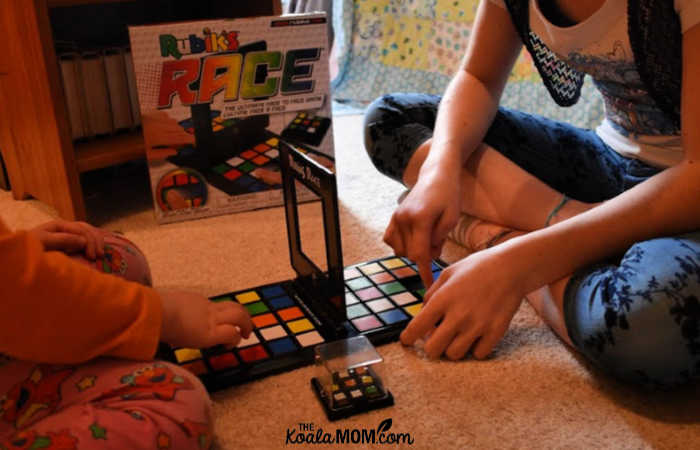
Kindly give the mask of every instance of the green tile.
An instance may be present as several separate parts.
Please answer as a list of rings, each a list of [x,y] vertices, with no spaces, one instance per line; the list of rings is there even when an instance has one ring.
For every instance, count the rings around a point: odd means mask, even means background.
[[[269,310],[268,307],[262,302],[253,302],[255,303],[250,303],[245,305],[246,308],[250,314],[251,315],[255,315],[270,311]]]
[[[404,286],[399,282],[392,282],[380,285],[379,284],[379,289],[383,292],[388,295],[390,295],[405,291],[406,290]]]

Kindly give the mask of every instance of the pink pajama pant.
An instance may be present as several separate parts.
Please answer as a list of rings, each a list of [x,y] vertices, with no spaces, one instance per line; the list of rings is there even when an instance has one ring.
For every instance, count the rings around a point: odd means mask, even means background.
[[[203,449],[210,448],[212,441],[210,418],[210,399],[203,385],[193,374],[175,365],[161,361],[140,362],[120,359],[98,358],[82,365],[63,366],[11,360],[0,355],[0,449]],[[130,242],[116,235],[105,239],[106,256],[103,260],[89,263],[97,269],[133,280],[150,284],[150,272],[143,254]]]

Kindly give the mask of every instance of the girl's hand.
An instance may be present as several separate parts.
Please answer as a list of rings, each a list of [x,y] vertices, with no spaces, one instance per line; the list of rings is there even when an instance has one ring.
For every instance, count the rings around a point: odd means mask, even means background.
[[[428,357],[437,358],[444,354],[452,360],[462,359],[471,348],[474,357],[478,359],[485,358],[500,340],[506,331],[525,294],[518,287],[518,276],[522,276],[522,271],[504,262],[504,257],[490,249],[473,254],[444,270],[438,279],[426,293],[424,308],[408,325],[401,335],[401,342],[405,345],[412,345],[417,339],[427,336],[424,350]]]
[[[393,214],[383,238],[384,242],[392,247],[397,256],[405,256],[416,263],[422,280],[427,289],[432,283],[431,260],[440,255],[448,233],[457,223],[461,209],[461,187],[459,174],[462,168],[458,167],[450,173],[429,173],[423,174]]]
[[[83,251],[89,259],[93,260],[104,256],[104,238],[105,232],[84,222],[70,222],[62,220],[55,220],[41,225],[29,231],[37,237],[42,243],[46,251],[61,251],[67,253],[75,253]]]
[[[214,302],[202,295],[188,292],[171,290],[157,289],[161,296],[163,309],[161,333],[161,340],[171,345],[180,347],[205,348],[220,344],[236,346],[243,335],[246,339],[252,331],[252,322],[248,313],[242,305],[232,301]]]

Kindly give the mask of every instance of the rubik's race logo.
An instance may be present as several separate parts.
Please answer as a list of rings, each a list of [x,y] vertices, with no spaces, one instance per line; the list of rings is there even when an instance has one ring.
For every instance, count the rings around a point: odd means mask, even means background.
[[[204,28],[202,37],[192,34],[185,38],[178,38],[171,34],[164,34],[159,36],[160,48],[162,57],[172,56],[176,59],[180,59],[185,55],[205,53],[213,53],[227,51],[235,51],[239,48],[238,35],[238,31],[227,31],[223,30],[219,33],[213,32],[208,28]]]
[[[279,51],[257,50],[245,51],[243,46],[239,47],[237,39],[235,43],[237,51],[219,48],[223,45],[235,45],[227,40],[228,44],[216,43],[219,52],[198,57],[167,60],[162,63],[158,101],[158,109],[172,108],[173,98],[178,97],[183,106],[213,102],[215,96],[223,94],[223,102],[242,100],[256,100],[270,98],[280,95],[286,96],[310,93],[315,90],[314,66],[320,59],[322,48],[318,47]],[[161,46],[164,39],[161,35]],[[170,51],[163,54],[171,55]]]

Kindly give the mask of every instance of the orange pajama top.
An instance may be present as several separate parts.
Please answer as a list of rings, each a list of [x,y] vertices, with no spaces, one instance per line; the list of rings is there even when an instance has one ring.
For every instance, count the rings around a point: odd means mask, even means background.
[[[162,310],[159,294],[153,289],[106,274],[101,273],[59,252],[44,252],[42,243],[27,231],[13,232],[0,220],[0,352],[15,359],[52,363],[80,363],[101,355],[143,360],[151,359],[155,353],[160,335]]]

